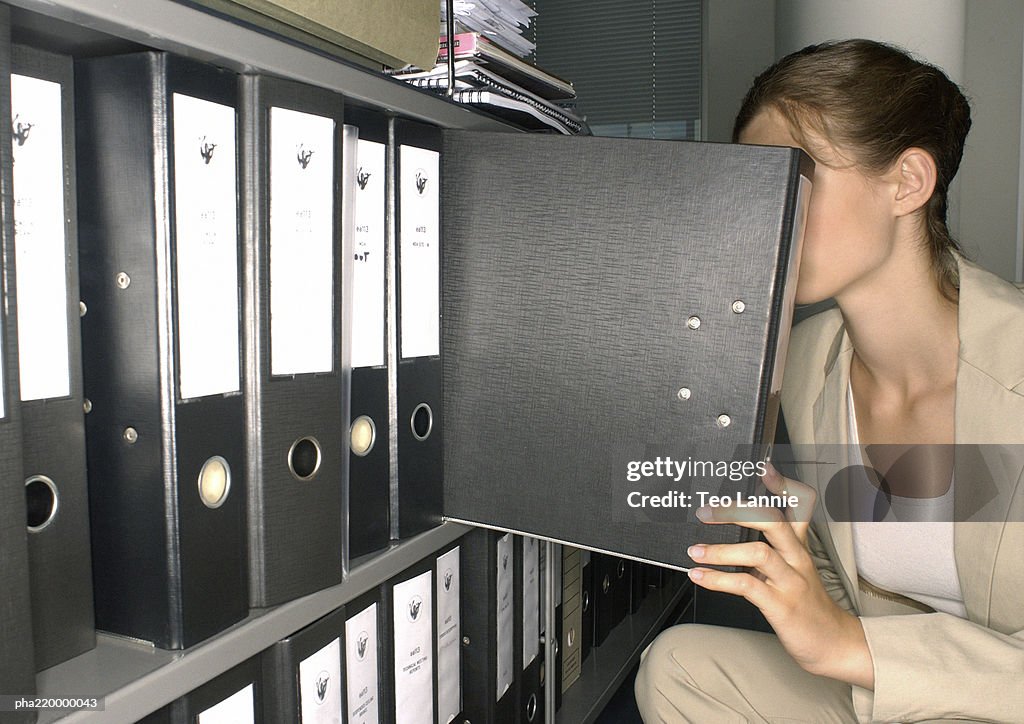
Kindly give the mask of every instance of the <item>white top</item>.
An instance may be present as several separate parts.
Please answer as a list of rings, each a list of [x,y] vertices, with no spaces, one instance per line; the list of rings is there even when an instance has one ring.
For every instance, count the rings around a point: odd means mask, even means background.
[[[953,496],[954,485],[952,479],[949,488],[943,495],[933,498],[910,498],[892,495],[886,512],[879,522],[859,522],[874,520],[870,511],[854,511],[852,527],[855,557],[858,574],[873,585],[912,598],[940,611],[963,618],[967,616],[954,558]],[[852,388],[848,388],[849,424],[849,438],[852,466],[863,466],[852,393]],[[871,490],[860,490],[850,498],[855,501],[873,501],[879,493],[862,470],[851,476],[850,484],[854,486],[868,486]]]

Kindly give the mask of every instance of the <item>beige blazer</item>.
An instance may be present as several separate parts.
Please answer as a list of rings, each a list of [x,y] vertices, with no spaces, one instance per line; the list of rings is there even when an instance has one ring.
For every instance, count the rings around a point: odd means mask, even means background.
[[[969,621],[944,613],[922,613],[916,602],[871,587],[858,580],[850,523],[831,520],[819,494],[808,543],[827,591],[843,607],[860,616],[873,659],[875,691],[853,687],[854,706],[861,721],[909,721],[950,718],[996,721],[1024,721],[1024,457],[1016,447],[1000,448],[997,464],[973,460],[968,452],[956,464],[955,511],[954,539],[955,560]],[[955,443],[968,443],[1024,446],[1024,292],[967,261],[960,260],[959,332],[960,346],[956,385]],[[853,350],[837,308],[808,319],[794,329],[784,378],[783,407],[794,446],[844,444],[848,439],[847,387]],[[820,464],[798,465],[799,478],[821,491],[828,479]]]

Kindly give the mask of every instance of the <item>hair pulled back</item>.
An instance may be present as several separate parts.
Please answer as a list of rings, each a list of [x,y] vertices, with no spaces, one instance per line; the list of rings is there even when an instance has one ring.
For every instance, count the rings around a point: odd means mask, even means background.
[[[808,133],[823,138],[869,173],[880,174],[888,170],[904,150],[915,146],[928,152],[937,164],[936,190],[923,210],[925,235],[940,289],[947,296],[954,299],[959,282],[955,255],[964,253],[947,228],[947,193],[951,182],[957,172],[971,123],[969,103],[961,91],[939,68],[913,58],[898,47],[870,40],[855,39],[812,45],[788,55],[759,75],[746,95],[733,127],[734,142],[761,109],[774,106],[789,121],[795,137],[808,149]]]

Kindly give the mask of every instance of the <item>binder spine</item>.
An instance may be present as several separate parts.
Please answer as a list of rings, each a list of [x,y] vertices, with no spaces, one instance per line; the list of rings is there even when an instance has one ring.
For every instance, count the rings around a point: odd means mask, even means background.
[[[28,546],[26,526],[25,489],[21,457],[22,437],[18,379],[17,310],[15,286],[11,148],[10,124],[4,122],[0,127],[0,269],[0,405],[0,552],[0,581],[0,609],[5,613],[0,618],[0,687],[5,693],[32,694],[35,690],[35,673],[31,613]],[[9,9],[4,5],[0,9],[0,117],[11,118],[9,83],[11,65],[9,39],[10,28]],[[35,722],[35,714],[11,714],[12,722]]]
[[[179,298],[175,274],[180,248],[176,233],[172,94],[180,93],[235,108],[234,75],[158,52],[79,61],[76,70],[79,153],[80,256],[82,293],[88,312],[83,319],[83,366],[86,394],[93,407],[86,421],[94,543],[97,625],[103,629],[152,642],[164,648],[186,648],[246,616],[244,511],[245,505],[245,463],[241,429],[244,420],[242,394],[231,392],[185,399],[181,380],[181,321],[175,313]],[[203,503],[199,490],[207,464],[217,458],[224,484],[219,503]]]
[[[242,77],[244,145],[246,151],[244,176],[246,227],[245,298],[246,306],[247,431],[251,469],[249,488],[250,605],[257,608],[272,606],[341,582],[343,575],[343,481],[347,471],[344,434],[347,401],[342,356],[342,314],[337,308],[343,302],[340,235],[341,223],[341,190],[343,106],[340,95],[294,82],[253,75]],[[279,108],[333,121],[332,152],[313,156],[314,162],[333,163],[331,227],[332,240],[330,265],[332,304],[330,371],[273,374],[271,298],[271,234],[272,176],[271,114]],[[283,235],[279,242],[284,249],[289,239]]]
[[[32,399],[22,400],[23,460],[26,488],[31,495],[42,494],[43,507],[28,535],[37,668],[45,669],[95,646],[89,532],[80,340],[73,128],[73,79],[71,59],[15,45],[12,69],[22,86],[20,92],[11,96],[39,113],[38,101],[25,95],[40,95],[40,85],[54,87],[59,95],[60,122],[53,135],[30,134],[19,139],[18,146],[32,153],[31,144],[59,144],[61,168],[41,167],[40,156],[25,156],[14,174],[25,173],[23,188],[15,184],[15,228],[25,230],[26,255],[37,255],[35,274],[19,281],[36,300],[36,304],[19,306],[22,334],[34,331],[35,342],[21,347],[22,353],[32,352],[32,359],[23,358],[22,379],[31,374]],[[43,309],[36,285],[56,292],[54,280],[44,277],[58,270],[48,265],[40,268],[40,254],[53,249],[61,241],[63,249],[60,284],[64,289],[64,315],[61,321]],[[63,198],[62,228],[39,227],[39,207],[45,199],[31,196],[40,192],[39,174],[60,174],[46,179],[49,184],[59,183]],[[60,355],[63,350],[68,357],[54,365],[44,382],[36,370],[48,368],[46,362],[39,354]],[[39,349],[45,338],[54,343],[53,334],[66,339],[66,348]],[[58,120],[26,117],[22,120],[27,124]],[[26,209],[24,223],[19,221],[18,207]],[[53,232],[63,233],[58,243]],[[60,212],[52,208],[43,213]]]
[[[389,244],[388,193],[390,189],[387,137],[388,120],[382,115],[346,107],[346,121],[358,128],[357,183],[348,201],[356,211],[354,240],[343,256],[351,293],[350,318],[352,364],[350,390],[350,411],[346,422],[349,438],[349,467],[347,499],[349,556],[355,558],[386,547],[391,537],[391,410],[389,403],[389,381],[393,367],[388,362],[389,349],[387,327],[393,316],[388,309],[388,284],[394,275],[388,273],[388,262],[394,260]],[[364,436],[368,426],[372,433],[370,449],[354,448],[359,426]],[[357,341],[355,337],[361,330],[365,336]],[[378,280],[376,264],[380,264],[381,275]],[[378,310],[383,313],[376,328]],[[380,345],[374,354],[373,343]],[[363,159],[367,151],[372,158]]]
[[[418,168],[403,168],[403,157],[409,150],[441,153],[441,133],[439,129],[409,121],[396,121],[394,132],[397,204],[396,225],[396,299],[398,312],[397,409],[397,455],[398,537],[406,538],[438,525],[441,521],[443,494],[443,450],[444,426],[442,364],[439,336],[435,354],[414,349],[406,340],[416,337],[421,340],[434,332],[426,326],[440,325],[441,256],[444,244],[439,195],[437,215],[438,273],[436,285],[424,277],[420,280],[423,289],[435,288],[438,296],[438,318],[429,320],[425,314],[410,322],[403,317],[418,307],[434,304],[430,299],[404,298],[417,285],[409,283],[409,276],[425,274],[418,264],[403,262],[403,256],[411,254],[420,240],[406,237],[419,232],[420,222],[410,224],[413,214],[407,175],[419,174]],[[437,194],[445,183],[439,162],[436,179],[424,178],[428,189],[433,188]]]
[[[345,688],[343,672],[345,608],[339,608],[272,646],[261,654],[262,692],[264,719],[269,722],[294,722],[308,721],[303,713],[312,711],[321,717],[314,721],[344,721]]]

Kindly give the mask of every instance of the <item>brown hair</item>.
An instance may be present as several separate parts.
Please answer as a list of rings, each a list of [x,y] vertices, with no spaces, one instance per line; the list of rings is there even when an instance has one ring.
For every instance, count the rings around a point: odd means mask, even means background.
[[[938,68],[915,59],[899,48],[870,40],[858,39],[812,45],[783,58],[759,75],[745,97],[733,127],[734,142],[759,111],[772,106],[786,117],[796,138],[808,149],[808,133],[818,135],[852,158],[869,173],[881,173],[890,168],[902,152],[911,147],[922,148],[932,156],[938,169],[935,189],[924,211],[925,233],[939,287],[948,298],[955,299],[959,283],[955,254],[964,254],[959,244],[950,234],[946,223],[948,187],[959,167],[966,137],[971,125],[969,103],[958,87]]]

